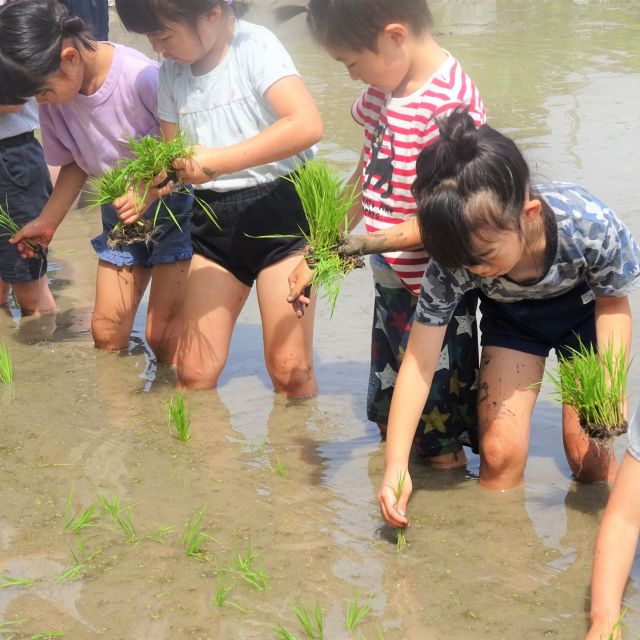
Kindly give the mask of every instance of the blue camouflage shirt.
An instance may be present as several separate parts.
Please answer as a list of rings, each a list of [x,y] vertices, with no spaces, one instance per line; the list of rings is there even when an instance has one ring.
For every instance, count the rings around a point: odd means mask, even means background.
[[[596,297],[624,296],[640,285],[640,250],[627,228],[607,206],[579,186],[562,183],[534,185],[534,191],[548,203],[553,213],[557,229],[557,245],[555,255],[549,262],[543,276],[537,282],[529,284],[518,283],[504,276],[490,279],[480,277],[463,268],[447,270],[431,260],[424,274],[415,320],[425,325],[442,326],[447,324],[463,294],[472,289],[480,289],[487,297],[503,302],[513,302],[528,299],[556,297],[569,291],[585,280]]]

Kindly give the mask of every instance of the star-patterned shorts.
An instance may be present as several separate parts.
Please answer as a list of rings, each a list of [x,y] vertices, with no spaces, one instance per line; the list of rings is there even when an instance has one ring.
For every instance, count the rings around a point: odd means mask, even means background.
[[[421,419],[417,426],[414,448],[418,454],[429,457],[457,451],[465,444],[477,451],[477,402],[478,338],[476,318],[477,292],[469,292],[457,307],[447,330],[439,363]],[[381,256],[372,256],[371,262],[375,285],[375,302],[372,335],[371,367],[367,403],[368,419],[377,423],[383,432],[387,425],[394,385],[407,344],[418,299],[401,284],[399,279]]]

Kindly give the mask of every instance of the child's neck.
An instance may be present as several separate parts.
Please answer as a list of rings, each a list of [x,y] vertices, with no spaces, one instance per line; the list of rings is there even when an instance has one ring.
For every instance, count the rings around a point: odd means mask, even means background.
[[[544,275],[545,269],[547,241],[543,215],[540,215],[539,222],[539,228],[533,235],[530,242],[525,247],[521,258],[513,269],[509,272],[508,276],[514,281],[523,283],[536,282]]]
[[[448,55],[429,34],[418,39],[407,43],[407,48],[410,64],[408,71],[400,84],[392,93],[393,97],[404,97],[412,94],[421,89],[447,59]]]
[[[111,69],[115,49],[112,45],[105,43],[98,43],[96,51],[83,51],[83,79],[80,91],[81,94],[89,96],[95,94],[104,84],[108,76]]]
[[[203,75],[214,69],[224,58],[230,47],[234,35],[236,22],[234,16],[228,15],[220,22],[220,30],[216,37],[213,45],[205,54],[202,58],[191,65],[191,71],[193,75]]]

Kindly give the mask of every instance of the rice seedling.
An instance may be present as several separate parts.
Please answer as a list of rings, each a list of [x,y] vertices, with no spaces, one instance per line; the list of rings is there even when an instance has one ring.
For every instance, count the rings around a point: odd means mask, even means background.
[[[397,535],[396,546],[397,551],[399,552],[407,547],[406,532],[404,527],[397,527],[396,530]],[[395,493],[396,501],[398,501],[402,494],[406,480],[407,474],[407,470],[403,470],[400,474],[395,489]]]
[[[5,384],[10,384],[13,380],[13,366],[11,354],[5,342],[0,343],[0,381]]]
[[[100,176],[94,177],[89,180],[89,194],[88,203],[92,206],[100,206],[110,204],[116,200],[126,195],[132,187],[131,182],[126,169],[126,165],[119,163],[109,170]]]
[[[186,530],[183,536],[182,541],[187,556],[203,559],[205,555],[204,544],[212,537],[202,530],[202,521],[207,510],[207,506],[204,507],[192,515],[187,525]]]
[[[72,503],[73,491],[69,495],[65,504],[64,523],[63,533],[70,533],[78,534],[87,528],[98,526],[97,521],[99,518],[97,511],[97,505],[93,503],[83,511],[78,513],[72,513]]]
[[[98,495],[98,501],[104,513],[109,516],[131,543],[137,544],[143,539],[138,535],[133,522],[132,506],[129,504],[121,507],[119,498],[116,494],[110,499],[102,495]]]
[[[168,427],[171,432],[172,425],[176,433],[178,439],[183,442],[187,442],[191,439],[190,426],[190,411],[185,402],[184,394],[181,392],[176,394],[169,400],[166,403]]]
[[[286,477],[287,473],[284,463],[276,456],[276,460],[274,465],[270,465],[271,470],[278,474],[281,477]]]
[[[4,589],[16,586],[30,587],[35,583],[34,579],[28,578],[16,578],[9,576],[5,574],[0,574],[0,589]]]
[[[620,640],[622,637],[623,621],[627,611],[626,607],[615,622],[608,636],[607,640]]]
[[[10,635],[4,639],[7,640],[11,640],[14,636],[15,631],[16,633],[16,627],[20,626],[27,621],[23,619],[24,620],[19,620],[0,622],[0,635],[4,636]]]
[[[58,582],[69,582],[77,580],[88,568],[88,563],[102,552],[102,548],[100,548],[92,554],[87,553],[86,545],[83,541],[79,541],[76,550],[69,545],[67,545],[71,558],[72,562],[71,566],[60,575],[56,580]]]
[[[22,229],[13,219],[6,210],[0,205],[0,229],[4,229],[4,233],[0,233],[0,237],[5,236],[12,237]],[[41,246],[29,240],[21,241],[32,250],[37,258],[44,259],[44,252]]]
[[[363,618],[370,610],[370,601],[361,604],[359,601],[359,596],[356,592],[355,598],[347,603],[346,627],[348,631],[352,631],[356,628]]]
[[[547,373],[555,389],[554,394],[559,401],[574,408],[578,414],[581,427],[591,438],[607,440],[626,432],[628,426],[624,414],[625,395],[629,367],[626,350],[623,346],[617,349],[610,343],[605,350],[598,353],[593,345],[586,346],[580,342],[579,349],[571,349],[569,357],[560,357],[556,374]]]
[[[322,609],[317,601],[314,613],[303,603],[298,602],[293,607],[293,611],[308,637],[312,640],[324,640],[324,623]]]
[[[223,607],[229,596],[233,592],[234,587],[228,587],[224,584],[221,572],[217,572],[216,577],[216,590],[213,602],[215,606],[219,608]]]
[[[302,234],[308,245],[305,256],[308,265],[314,272],[313,284],[321,287],[333,312],[344,278],[354,269],[365,265],[361,256],[344,257],[338,254],[338,248],[344,241],[345,234],[349,228],[349,213],[357,197],[357,192],[345,186],[335,170],[326,162],[318,160],[308,162],[291,176],[291,180],[301,201],[309,226],[309,231]]]
[[[259,591],[270,589],[269,578],[263,568],[259,567],[254,567],[254,563],[258,557],[259,553],[254,552],[249,541],[246,554],[243,557],[240,553],[236,553],[233,561],[232,570],[243,580]]]
[[[48,632],[39,633],[35,635],[31,636],[30,640],[47,640],[51,638],[57,637],[61,637],[65,635],[65,633],[61,631],[46,631]]]
[[[274,630],[278,638],[282,640],[297,640],[297,638],[286,629],[281,623],[277,623],[277,624]]]

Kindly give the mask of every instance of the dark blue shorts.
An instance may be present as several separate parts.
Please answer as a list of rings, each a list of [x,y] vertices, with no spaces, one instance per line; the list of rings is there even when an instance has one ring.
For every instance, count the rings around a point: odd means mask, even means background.
[[[595,318],[595,297],[585,281],[565,294],[549,299],[535,299],[513,302],[500,302],[489,298],[483,294],[480,295],[480,309],[482,316],[480,325],[482,346],[493,346],[506,348],[543,357],[547,357],[552,348],[558,356],[570,356],[570,349],[578,349],[581,341],[585,346],[596,345]]]
[[[159,264],[168,264],[191,259],[193,251],[191,245],[191,217],[194,197],[190,194],[174,194],[164,199],[179,223],[180,229],[161,205],[153,239],[150,243],[140,242],[128,245],[119,249],[110,249],[107,245],[108,236],[119,220],[113,205],[102,205],[102,214],[103,232],[91,241],[93,247],[99,259],[119,267],[138,266],[149,268]],[[157,204],[155,202],[145,214],[145,219],[153,219]]]
[[[0,204],[20,227],[38,217],[50,196],[52,189],[48,168],[45,161],[42,148],[31,131],[0,141]],[[30,283],[45,275],[48,267],[46,258],[23,259],[16,247],[8,242],[11,233],[4,229],[0,229],[0,276],[6,283]]]
[[[282,260],[305,244],[301,230],[308,231],[308,225],[301,202],[291,181],[283,177],[268,183],[229,192],[218,192],[211,190],[197,190],[197,196],[208,204],[216,215],[218,227],[213,224],[196,200],[194,208],[192,235],[194,252],[222,266],[244,284],[250,288],[261,270]]]

